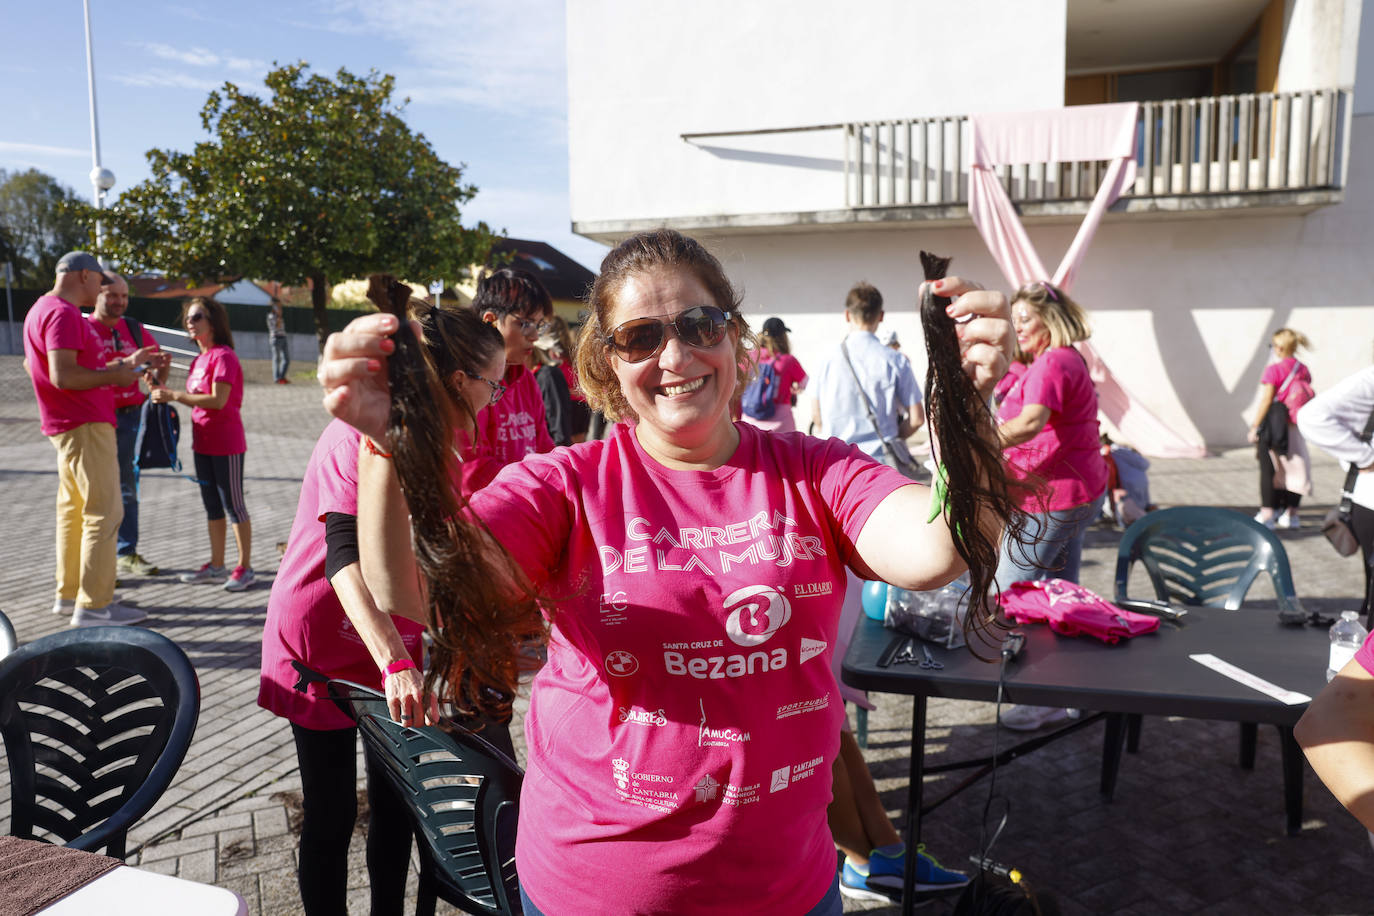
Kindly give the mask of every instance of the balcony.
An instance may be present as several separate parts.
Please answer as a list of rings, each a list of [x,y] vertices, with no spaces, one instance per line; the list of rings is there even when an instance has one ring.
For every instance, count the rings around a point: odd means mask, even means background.
[[[1328,89],[1302,92],[1229,95],[1141,103],[1137,131],[1137,177],[1109,214],[1214,215],[1268,212],[1299,213],[1341,202],[1346,178],[1352,108],[1350,90]],[[762,232],[927,223],[968,224],[969,117],[951,116],[680,135],[719,161],[743,160],[759,164],[806,162],[831,176],[833,195],[822,186],[809,207],[577,224],[574,231],[608,242],[640,229],[666,225],[689,231]],[[1011,166],[999,169],[1002,182],[1027,223],[1070,220],[1086,212],[1106,168],[1105,161]],[[839,146],[839,159],[818,155]]]

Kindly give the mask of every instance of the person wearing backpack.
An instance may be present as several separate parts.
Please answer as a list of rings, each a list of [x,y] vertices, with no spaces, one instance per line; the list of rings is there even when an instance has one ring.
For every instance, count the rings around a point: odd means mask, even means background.
[[[159,574],[159,568],[139,555],[138,478],[134,467],[143,403],[147,398],[136,379],[133,385],[115,389],[116,439],[121,495],[124,513],[117,535],[117,573],[126,575],[153,576]],[[118,274],[107,272],[110,282],[103,286],[88,320],[104,346],[108,360],[132,357],[138,350],[145,348],[154,354],[148,362],[147,377],[150,383],[165,384],[170,366],[170,354],[161,352],[157,341],[143,329],[141,323],[125,314],[129,303],[129,286]]]
[[[1256,444],[1260,473],[1261,506],[1254,519],[1269,528],[1297,529],[1301,526],[1298,509],[1302,496],[1310,494],[1309,455],[1305,440],[1296,423],[1299,411],[1313,396],[1310,371],[1294,356],[1298,348],[1311,349],[1308,339],[1300,332],[1282,327],[1272,336],[1271,349],[1274,360],[1265,369],[1261,378],[1258,406],[1248,433],[1248,441]]]
[[[790,432],[796,429],[793,407],[798,393],[805,388],[808,377],[800,362],[790,353],[789,330],[779,317],[771,317],[764,322],[759,338],[759,347],[751,355],[756,363],[756,375],[747,387],[741,399],[742,420],[761,429],[777,432]]]

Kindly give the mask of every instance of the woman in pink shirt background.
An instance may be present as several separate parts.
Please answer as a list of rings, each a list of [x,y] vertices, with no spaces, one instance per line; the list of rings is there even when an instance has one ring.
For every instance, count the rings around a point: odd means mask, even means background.
[[[965,568],[949,531],[960,521],[930,510],[930,492],[840,441],[767,434],[730,420],[730,405],[743,388],[747,333],[735,292],[716,259],[696,242],[668,229],[628,238],[603,261],[578,349],[578,373],[590,402],[619,422],[609,438],[528,457],[474,496],[470,508],[504,551],[489,547],[485,562],[498,571],[505,556],[543,598],[551,625],[547,663],[534,678],[526,724],[528,760],[516,856],[526,913],[841,913],[836,857],[825,815],[842,711],[830,665],[846,568],[909,588],[936,587]],[[421,619],[429,613],[416,583],[408,520],[392,463],[363,450],[359,462],[360,535],[365,578],[380,607]],[[384,364],[396,318],[379,315],[359,319],[329,341],[321,370],[328,409],[384,444],[390,400]],[[976,316],[953,330],[964,344],[962,368],[976,379],[983,398],[1005,370],[1012,336],[1004,297],[948,277],[935,290],[958,298],[946,310],[951,317]],[[1003,499],[997,510],[969,501],[961,530],[993,554],[1005,518],[1015,511]],[[444,608],[440,626],[461,625],[481,609]],[[1000,460],[979,465],[989,487],[1000,478]]]
[[[796,395],[805,388],[808,376],[798,360],[790,353],[789,330],[780,318],[772,317],[764,321],[759,338],[759,346],[754,352],[758,364],[771,363],[780,380],[773,416],[766,419],[760,419],[741,414],[742,420],[761,429],[777,432],[790,432],[796,429],[793,407],[796,401]]]
[[[322,683],[310,683],[304,692],[293,689],[298,677],[293,661],[330,678],[347,679],[385,692],[394,720],[414,725],[437,722],[436,703],[423,689],[421,623],[380,612],[363,582],[357,543],[358,431],[337,419],[328,426],[314,448],[305,473],[296,516],[269,600],[263,643],[259,705],[290,721],[299,761],[304,799],[298,879],[306,916],[342,914],[346,911],[347,855],[356,814],[356,725],[328,699]],[[478,416],[502,395],[499,380],[505,369],[504,344],[498,332],[467,310],[439,310],[412,299],[412,309],[419,312],[423,343],[439,370],[458,430],[471,434]],[[365,749],[370,817],[366,841],[372,914],[402,912],[411,838],[409,816],[387,787],[379,762]],[[488,723],[482,735],[512,753],[508,725]]]
[[[1277,399],[1282,401],[1294,383],[1312,384],[1309,368],[1296,358],[1297,349],[1310,349],[1309,340],[1300,332],[1283,327],[1273,334],[1271,341],[1272,362],[1263,370],[1254,422],[1248,431],[1248,441],[1259,445],[1257,455],[1260,471],[1261,506],[1254,519],[1269,528],[1298,529],[1300,525],[1298,509],[1303,496],[1311,493],[1310,458],[1305,439],[1297,426],[1297,416],[1290,412],[1287,433],[1287,452],[1280,453],[1266,443],[1259,444],[1259,428],[1264,421],[1271,405]]]
[[[246,440],[240,410],[243,399],[244,378],[234,347],[226,310],[216,300],[197,297],[184,302],[181,323],[201,352],[192,362],[185,393],[165,387],[154,388],[151,397],[155,403],[179,402],[192,407],[194,468],[207,518],[211,557],[197,571],[180,576],[187,583],[222,583],[226,591],[243,591],[256,580],[251,563],[251,524],[243,494],[243,474]],[[237,554],[237,565],[225,575],[226,515],[233,531]]]

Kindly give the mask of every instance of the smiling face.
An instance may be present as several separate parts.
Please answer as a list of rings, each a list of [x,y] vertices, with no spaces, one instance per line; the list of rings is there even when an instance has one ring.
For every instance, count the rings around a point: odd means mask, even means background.
[[[1012,319],[1018,343],[1022,351],[1032,356],[1038,356],[1050,347],[1051,339],[1050,331],[1041,317],[1038,309],[1026,300],[1017,300],[1012,307]]]
[[[738,332],[732,322],[720,344],[701,350],[683,343],[672,326],[664,327],[665,340],[657,352],[645,360],[631,364],[608,349],[606,356],[629,406],[640,419],[635,431],[642,445],[657,459],[668,464],[712,465],[727,458],[739,440],[729,416],[729,402],[735,390],[738,368],[734,362]],[[691,272],[662,268],[627,276],[619,290],[606,326],[611,329],[632,319],[655,318],[668,322],[687,309],[700,306],[719,306],[704,285]]]
[[[118,277],[113,282],[102,287],[95,304],[95,311],[98,319],[107,325],[113,327],[124,314],[127,309],[129,300],[129,289],[126,281]]]

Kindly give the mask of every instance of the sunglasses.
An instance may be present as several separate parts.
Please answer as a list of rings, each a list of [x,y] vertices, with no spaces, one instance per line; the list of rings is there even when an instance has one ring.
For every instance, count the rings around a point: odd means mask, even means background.
[[[189,313],[187,316],[187,320],[193,322],[198,322],[203,320],[207,320],[208,316],[204,313]]]
[[[491,390],[489,405],[494,405],[499,402],[506,390],[506,386],[504,384],[490,380],[479,374],[464,371],[462,373],[472,380],[484,382]]]
[[[668,321],[657,318],[641,318],[622,323],[603,339],[606,344],[626,363],[639,363],[656,355],[664,345],[666,337],[665,328],[671,326],[682,343],[697,349],[709,349],[718,345],[725,338],[728,321],[732,313],[713,306],[698,306],[687,309]]]

